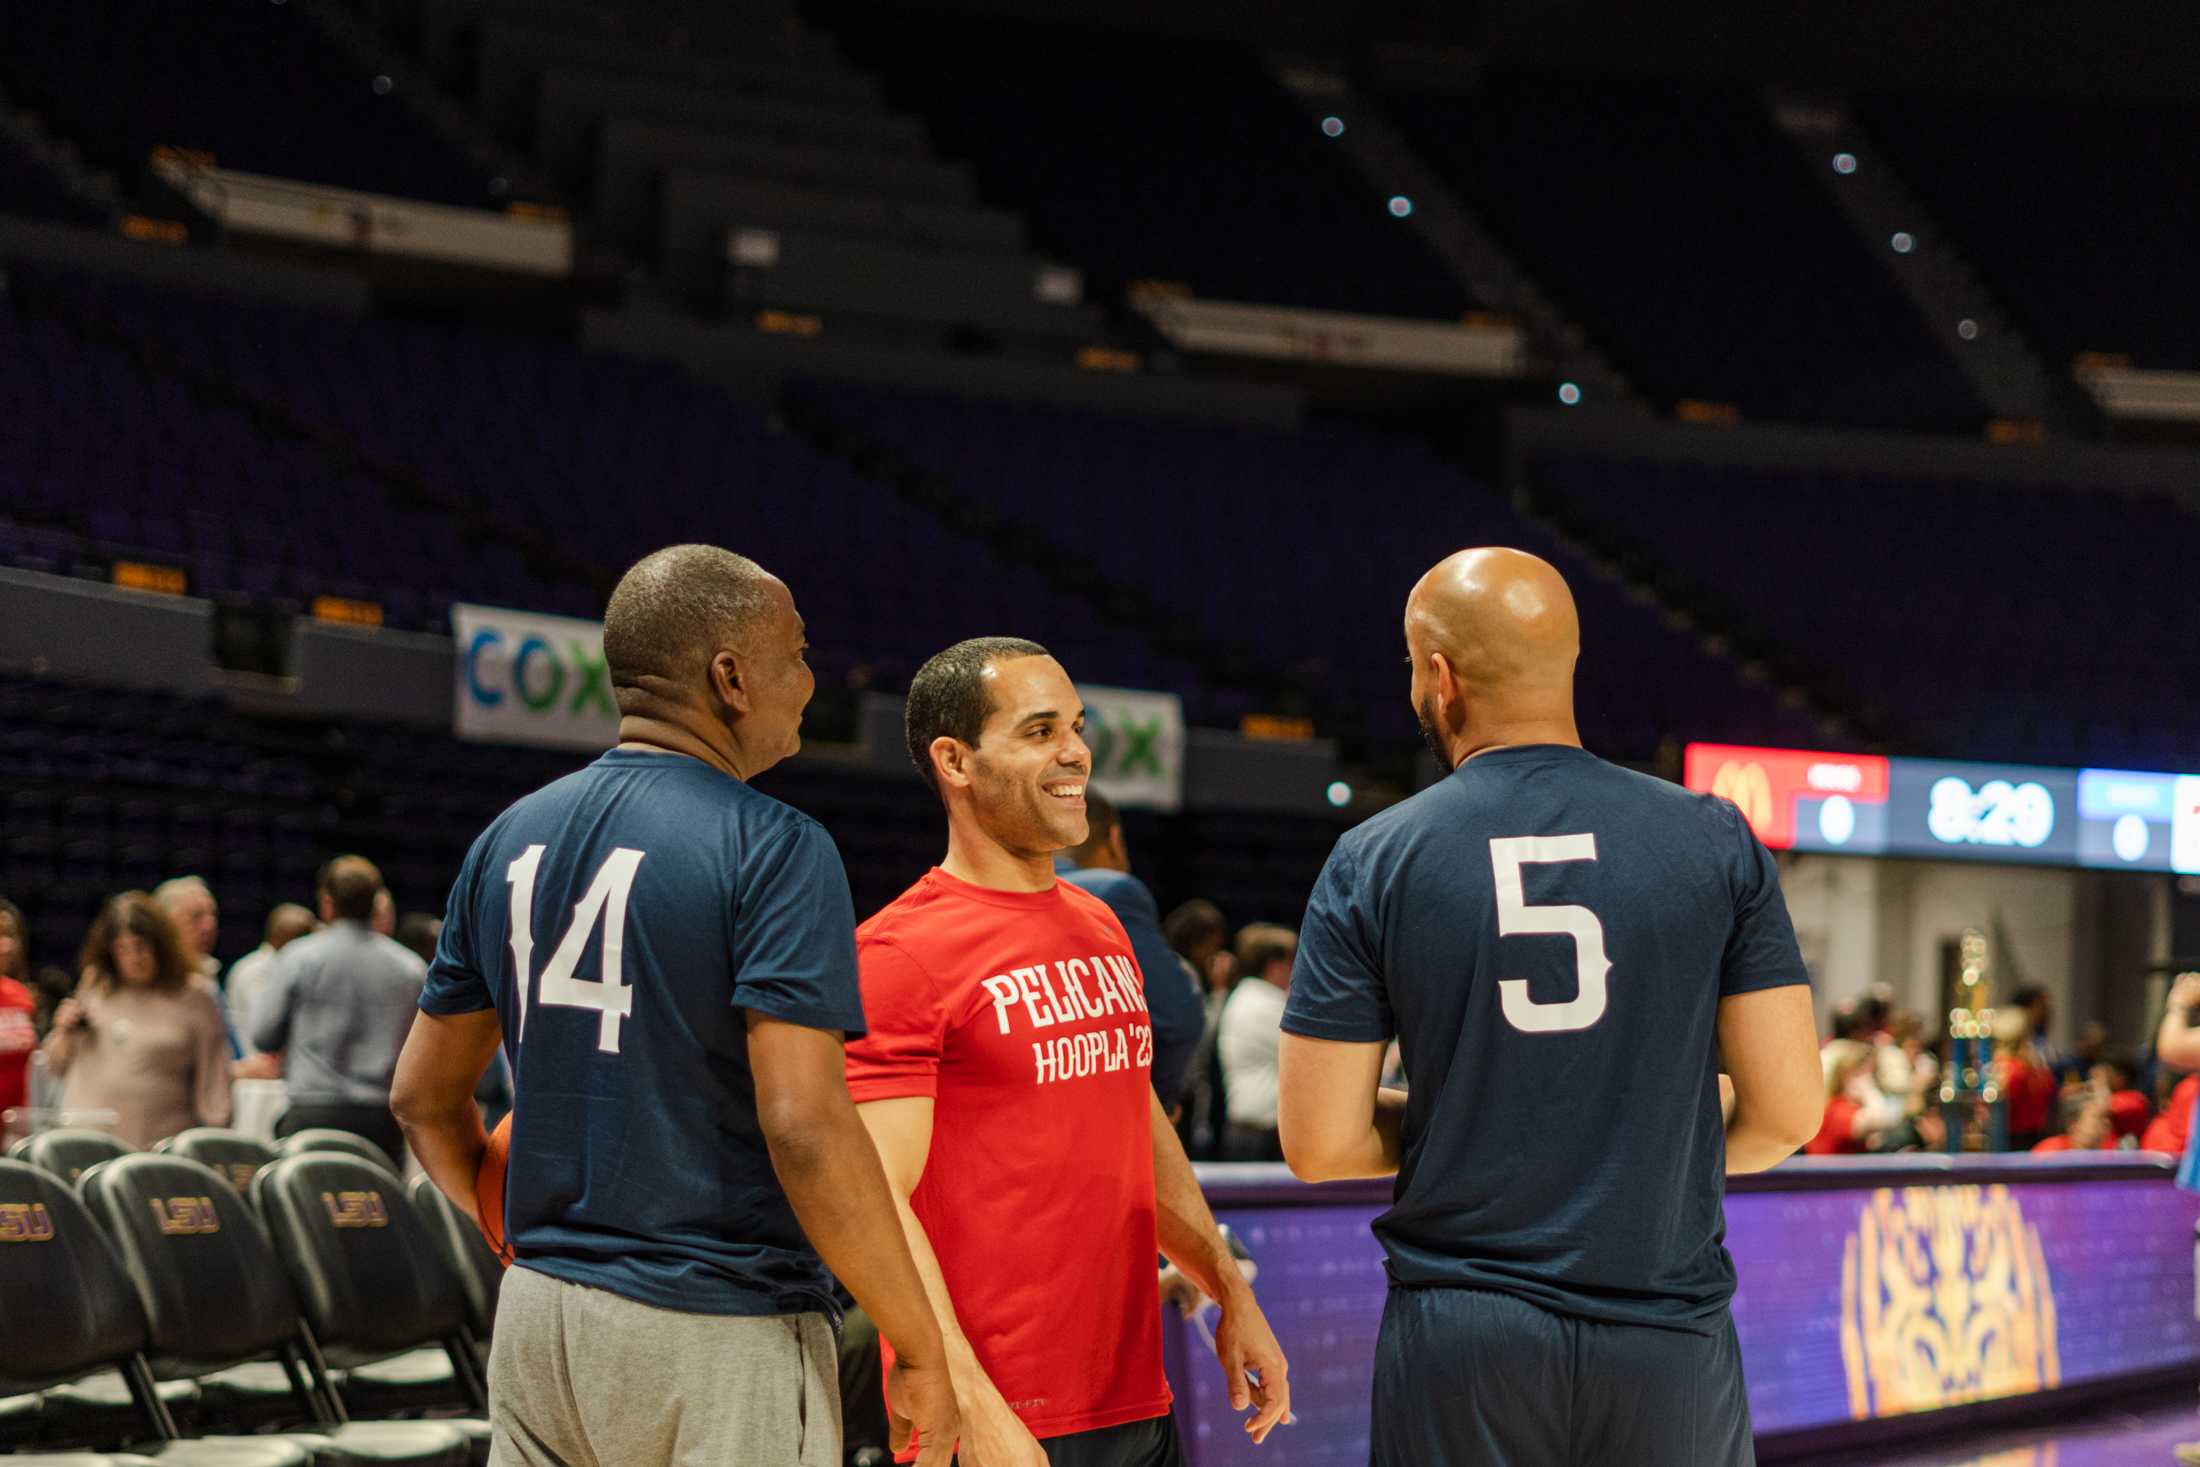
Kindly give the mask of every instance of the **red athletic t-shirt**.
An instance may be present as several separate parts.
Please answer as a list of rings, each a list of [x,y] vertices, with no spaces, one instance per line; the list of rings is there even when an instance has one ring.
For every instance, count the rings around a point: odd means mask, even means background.
[[[1172,1401],[1162,1368],[1149,1077],[1153,1041],[1139,969],[1121,924],[1103,902],[1065,881],[1037,894],[979,888],[935,868],[856,932],[867,1034],[847,1048],[847,1075],[856,1103],[924,1095],[936,1101],[930,1151],[911,1204],[935,1251],[961,1327],[990,1378],[1036,1438],[1044,1439],[1164,1415]]]

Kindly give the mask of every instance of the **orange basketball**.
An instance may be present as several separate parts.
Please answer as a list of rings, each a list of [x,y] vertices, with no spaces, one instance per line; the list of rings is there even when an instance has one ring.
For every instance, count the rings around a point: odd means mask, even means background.
[[[477,1207],[486,1239],[501,1263],[507,1267],[513,1262],[513,1254],[504,1232],[505,1212],[505,1185],[510,1152],[512,1117],[508,1112],[490,1134],[477,1174],[475,1187]]]

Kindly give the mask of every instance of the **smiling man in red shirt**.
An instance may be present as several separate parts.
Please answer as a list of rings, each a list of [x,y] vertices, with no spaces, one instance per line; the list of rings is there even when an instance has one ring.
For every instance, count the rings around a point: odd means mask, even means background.
[[[906,719],[911,756],[949,814],[947,859],[858,930],[858,958],[869,1033],[846,1051],[850,1091],[876,1143],[944,1334],[962,1419],[961,1467],[1175,1467],[1183,1461],[1161,1362],[1157,1248],[1223,1307],[1215,1339],[1235,1407],[1258,1409],[1245,1428],[1259,1442],[1289,1409],[1285,1358],[1213,1221],[1179,1142],[1148,1084],[1153,1045],[1140,972],[1121,924],[1102,901],[1055,877],[1053,855],[1086,839],[1084,788],[1090,767],[1081,700],[1063,668],[1036,643],[991,637],[960,643],[930,660],[913,680]]]

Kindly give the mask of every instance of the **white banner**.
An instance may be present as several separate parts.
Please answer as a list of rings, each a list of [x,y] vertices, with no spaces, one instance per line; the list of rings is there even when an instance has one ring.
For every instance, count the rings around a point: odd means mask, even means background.
[[[1087,715],[1085,738],[1093,753],[1093,783],[1119,806],[1175,811],[1182,805],[1186,736],[1181,698],[1173,694],[1079,684]]]
[[[454,728],[460,738],[477,741],[532,744],[602,750],[616,743],[618,717],[602,649],[603,627],[600,622],[454,603],[452,614],[455,647]]]
[[[559,217],[432,204],[223,169],[165,149],[152,159],[152,171],[233,233],[272,236],[299,243],[449,262],[520,274],[562,277],[572,274],[574,245],[571,222]]]
[[[1187,349],[1229,355],[1335,363],[1349,366],[1469,376],[1509,377],[1521,373],[1524,350],[1521,329],[1507,322],[1436,322],[1207,300],[1149,292],[1134,295],[1131,303],[1174,343]]]

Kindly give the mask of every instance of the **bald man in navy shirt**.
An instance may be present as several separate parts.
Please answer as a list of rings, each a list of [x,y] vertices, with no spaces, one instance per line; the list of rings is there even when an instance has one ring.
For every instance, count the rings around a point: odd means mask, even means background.
[[[1734,1467],[1754,1461],[1750,1419],[1730,1306],[1735,1270],[1723,1246],[1723,1176],[1773,1165],[1814,1134],[1822,1105],[1811,996],[1772,860],[1732,804],[1609,764],[1581,747],[1571,708],[1579,632],[1569,588],[1551,565],[1515,550],[1476,549],[1447,558],[1414,587],[1405,615],[1413,705],[1448,778],[1347,832],[1330,856],[1309,905],[1283,1024],[1280,1125],[1286,1160],[1306,1180],[1396,1174],[1394,1206],[1375,1221],[1392,1285],[1376,1350],[1372,1453],[1374,1467]],[[1409,1088],[1379,1089],[1385,1047],[1398,1038]]]

